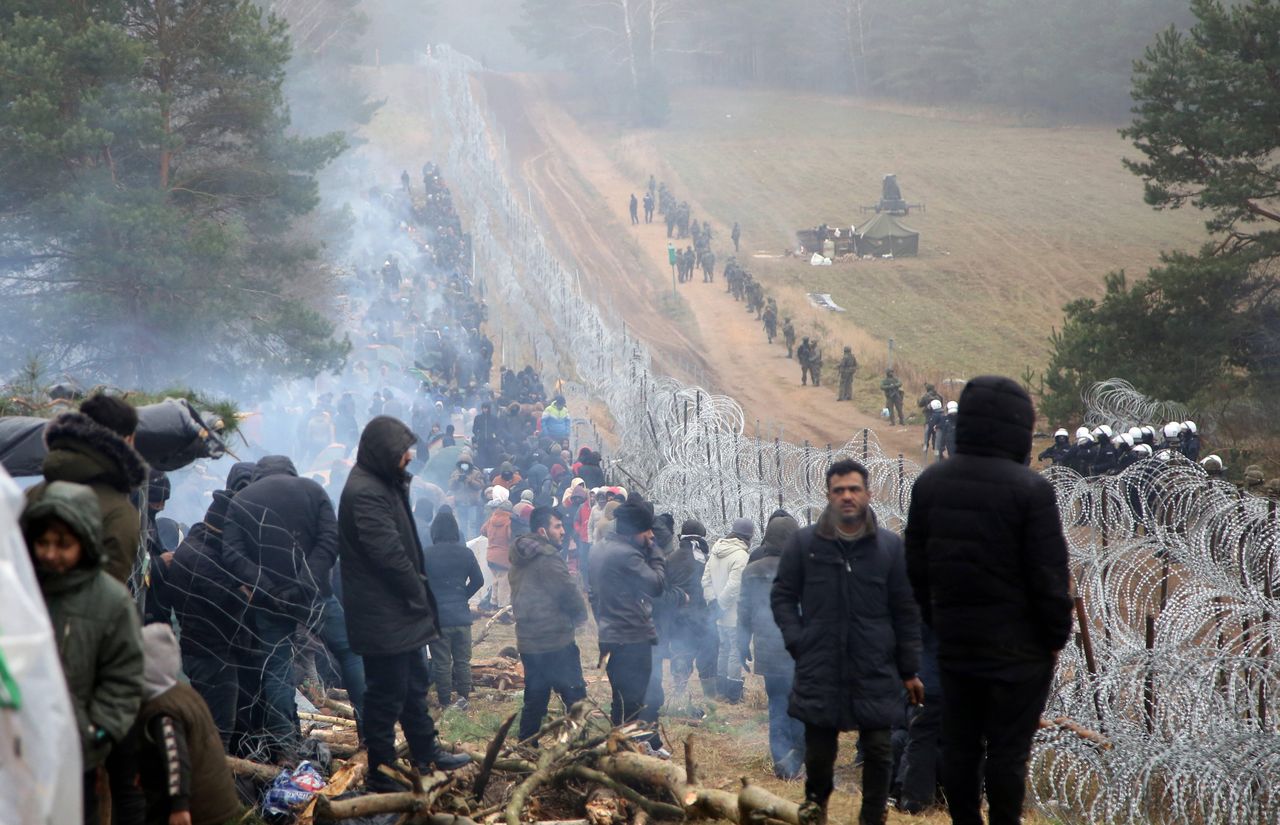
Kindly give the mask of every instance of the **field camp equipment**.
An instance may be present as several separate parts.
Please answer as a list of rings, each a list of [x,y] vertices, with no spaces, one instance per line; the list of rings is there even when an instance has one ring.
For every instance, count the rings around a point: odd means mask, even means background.
[[[892,214],[880,213],[855,230],[855,246],[858,256],[869,255],[876,256],[891,255],[895,257],[919,255],[919,232],[903,225]]]
[[[895,174],[890,173],[885,175],[882,181],[882,192],[880,200],[874,205],[859,207],[864,212],[873,211],[879,214],[884,213],[905,216],[909,214],[912,209],[917,209],[921,212],[925,211],[925,203],[908,203],[902,196]]]

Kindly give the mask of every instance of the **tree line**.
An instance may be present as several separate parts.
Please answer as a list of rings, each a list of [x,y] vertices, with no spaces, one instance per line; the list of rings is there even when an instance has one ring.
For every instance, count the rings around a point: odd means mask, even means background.
[[[794,0],[786,3],[757,0],[524,0],[522,19],[515,30],[537,55],[559,57],[602,96],[641,123],[659,123],[667,116],[666,90],[683,83],[722,83],[887,97],[932,105],[989,104],[1074,118],[1117,119],[1128,110],[1132,62],[1156,33],[1170,24],[1186,25],[1191,19],[1185,0]]]

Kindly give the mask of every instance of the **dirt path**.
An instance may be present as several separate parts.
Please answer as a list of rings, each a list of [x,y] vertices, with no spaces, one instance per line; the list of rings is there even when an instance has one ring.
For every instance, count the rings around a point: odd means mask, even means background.
[[[788,359],[780,340],[769,346],[759,322],[726,292],[723,283],[703,284],[700,276],[678,288],[695,319],[697,334],[670,319],[658,302],[671,288],[664,223],[630,225],[626,206],[631,192],[642,195],[643,180],[630,180],[579,125],[550,98],[541,78],[490,74],[484,77],[485,92],[506,135],[511,159],[560,242],[581,268],[584,286],[604,307],[625,307],[629,326],[649,343],[659,363],[688,379],[696,377],[681,364],[695,363],[709,389],[732,396],[743,406],[748,422],[760,421],[763,436],[778,434],[795,443],[842,444],[865,426],[876,431],[885,449],[920,460],[920,430],[917,426],[887,427],[882,420],[835,400],[835,365],[840,353],[825,349],[824,387],[800,388],[798,362]],[[875,392],[857,384],[855,392]]]

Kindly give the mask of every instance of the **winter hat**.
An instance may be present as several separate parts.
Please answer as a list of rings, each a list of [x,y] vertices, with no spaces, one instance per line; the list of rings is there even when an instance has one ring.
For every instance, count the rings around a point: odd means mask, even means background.
[[[534,492],[531,490],[524,490],[521,495],[521,502],[532,502],[534,499]]]
[[[617,534],[625,536],[635,535],[652,529],[654,520],[653,511],[637,504],[623,504],[618,507],[614,514],[616,525],[615,530]]]
[[[740,537],[749,543],[754,535],[755,526],[752,520],[748,518],[738,518],[733,521],[730,533]]]
[[[142,628],[142,643],[144,655],[144,691],[147,699],[152,699],[173,687],[177,682],[177,676],[181,667],[181,658],[177,640],[170,625],[163,623],[151,623]]]
[[[785,517],[790,517],[790,513],[782,508],[780,508],[771,513],[766,523],[766,528],[774,519]]]
[[[685,520],[681,527],[680,533],[682,537],[691,535],[705,537],[707,531],[700,521],[691,518]]]

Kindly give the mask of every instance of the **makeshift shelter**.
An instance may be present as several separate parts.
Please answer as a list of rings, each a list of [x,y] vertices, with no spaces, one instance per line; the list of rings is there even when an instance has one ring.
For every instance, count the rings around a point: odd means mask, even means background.
[[[919,238],[918,232],[903,225],[894,216],[887,213],[879,213],[855,230],[857,254],[879,256],[890,254],[894,256],[914,256],[918,254]]]

